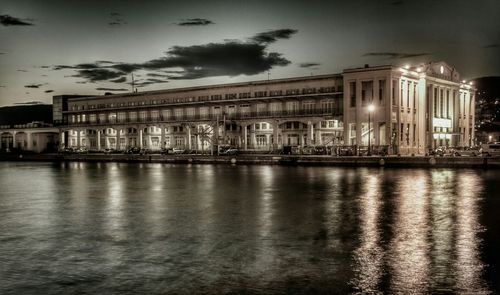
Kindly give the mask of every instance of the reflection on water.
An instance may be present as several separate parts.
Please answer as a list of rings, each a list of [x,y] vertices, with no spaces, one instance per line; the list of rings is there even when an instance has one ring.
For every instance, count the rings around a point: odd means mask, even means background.
[[[492,186],[500,187],[492,172],[467,170],[381,169],[362,168],[242,166],[87,163],[49,164],[1,162],[0,169],[0,294],[81,293],[117,294],[138,293],[156,294],[283,293],[488,293],[500,291],[495,275],[496,260],[484,260],[495,256],[482,250],[499,237],[500,233],[484,234],[498,222],[497,216],[484,216],[489,200],[494,200]]]

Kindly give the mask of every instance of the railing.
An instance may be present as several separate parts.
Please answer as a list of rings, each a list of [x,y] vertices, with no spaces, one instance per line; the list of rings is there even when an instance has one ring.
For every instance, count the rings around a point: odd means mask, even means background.
[[[229,120],[245,120],[258,119],[277,118],[300,117],[323,116],[335,116],[342,115],[342,107],[337,108],[320,108],[301,110],[264,111],[254,112],[241,112],[229,114],[216,114],[212,113],[208,114],[182,115],[174,115],[166,117],[160,114],[158,117],[143,117],[119,119],[115,118],[107,118],[103,120],[98,118],[94,121],[79,122],[55,121],[54,124],[58,126],[64,125],[75,126],[83,126],[108,124],[117,125],[129,123],[147,123],[190,122],[194,121],[203,122],[210,122],[218,120],[220,121],[224,119]]]

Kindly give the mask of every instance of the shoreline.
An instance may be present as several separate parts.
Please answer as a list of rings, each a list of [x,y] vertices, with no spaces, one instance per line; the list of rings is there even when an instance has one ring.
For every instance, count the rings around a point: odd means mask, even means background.
[[[191,155],[171,155],[149,154],[144,155],[128,154],[54,154],[0,154],[0,161],[33,161],[56,162],[119,162],[142,163],[167,163],[190,164],[208,164],[263,165],[308,166],[349,166],[362,167],[366,166],[377,167],[407,167],[448,168],[500,168],[500,157],[441,157],[419,156],[373,156],[347,157],[307,155],[276,155],[260,154],[258,155],[246,154],[231,156]]]

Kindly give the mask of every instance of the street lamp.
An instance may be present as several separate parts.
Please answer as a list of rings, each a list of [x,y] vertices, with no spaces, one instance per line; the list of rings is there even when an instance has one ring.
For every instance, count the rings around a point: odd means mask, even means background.
[[[371,113],[375,110],[375,106],[373,104],[369,104],[371,105],[368,105],[368,149],[367,156],[371,156],[371,146],[370,142],[371,136]]]

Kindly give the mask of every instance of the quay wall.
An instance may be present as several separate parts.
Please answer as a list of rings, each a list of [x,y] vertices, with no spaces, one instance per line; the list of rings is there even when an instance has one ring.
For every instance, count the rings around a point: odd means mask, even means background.
[[[426,167],[431,168],[435,167],[466,168],[500,168],[500,157],[427,157],[417,156],[413,157],[409,156],[365,157],[348,157],[297,155],[248,155],[226,156],[194,155],[166,155],[152,154],[150,155],[118,154],[23,154],[19,155],[15,154],[1,154],[0,161],[40,161],[63,162],[71,161],[92,162],[125,162],[199,164],[254,164],[269,165],[308,166],[361,166],[390,167]]]

